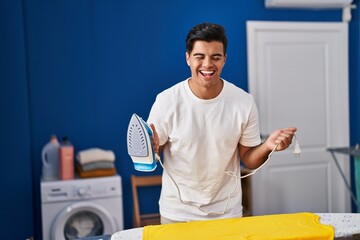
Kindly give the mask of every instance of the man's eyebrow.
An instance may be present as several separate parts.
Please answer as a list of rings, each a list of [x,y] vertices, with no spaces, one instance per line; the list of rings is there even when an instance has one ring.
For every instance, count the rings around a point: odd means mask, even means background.
[[[194,53],[193,56],[205,56],[205,54],[201,53]],[[217,53],[215,54],[210,55],[212,56],[215,57],[213,56],[218,56],[222,57],[223,55],[224,54]]]

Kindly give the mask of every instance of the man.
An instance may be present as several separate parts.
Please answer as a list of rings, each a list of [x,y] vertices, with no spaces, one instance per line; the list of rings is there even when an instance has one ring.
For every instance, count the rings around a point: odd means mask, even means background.
[[[203,23],[196,26],[189,31],[186,41],[186,59],[191,71],[191,77],[158,94],[150,112],[148,120],[154,133],[153,142],[154,148],[157,153],[163,152],[164,164],[163,183],[159,204],[162,224],[166,223],[242,216],[242,195],[240,182],[240,159],[247,168],[255,169],[265,162],[272,151],[280,151],[285,149],[291,144],[296,128],[285,128],[274,131],[265,142],[261,143],[259,127],[258,111],[252,96],[236,86],[220,77],[224,65],[226,61],[227,40],[224,28],[220,25],[209,23]]]

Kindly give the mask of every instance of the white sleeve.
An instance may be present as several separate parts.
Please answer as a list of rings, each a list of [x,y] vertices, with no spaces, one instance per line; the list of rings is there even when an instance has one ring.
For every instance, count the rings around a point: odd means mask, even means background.
[[[251,147],[259,145],[261,142],[259,124],[259,115],[257,107],[254,101],[250,109],[247,124],[244,125],[242,131],[242,135],[240,139],[239,143],[244,146]]]
[[[157,96],[155,101],[151,108],[147,122],[149,125],[150,123],[154,124],[156,131],[159,137],[160,143],[160,145],[164,145],[167,142],[168,138],[168,131],[166,126],[167,126],[164,116],[161,109],[162,103],[161,97]]]

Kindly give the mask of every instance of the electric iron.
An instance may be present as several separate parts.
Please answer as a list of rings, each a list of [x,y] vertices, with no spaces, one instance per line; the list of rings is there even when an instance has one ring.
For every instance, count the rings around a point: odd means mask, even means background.
[[[128,126],[127,135],[127,145],[128,153],[132,159],[134,164],[134,168],[139,171],[148,172],[156,170],[157,164],[156,159],[156,155],[154,151],[152,143],[151,138],[153,134],[152,130],[148,124],[140,117],[134,113],[131,118]]]

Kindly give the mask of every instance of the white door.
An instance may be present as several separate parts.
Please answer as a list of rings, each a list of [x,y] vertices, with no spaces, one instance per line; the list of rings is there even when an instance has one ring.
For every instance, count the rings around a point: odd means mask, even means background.
[[[325,212],[350,212],[350,195],[342,178],[327,148],[334,147],[345,147],[349,145],[348,80],[348,29],[346,23],[274,22],[248,21],[247,28],[249,90],[254,96],[259,109],[261,134],[267,135],[275,129],[294,126],[298,128],[297,136],[302,152],[299,158],[295,157],[292,151],[294,146],[285,151],[274,153],[271,159],[262,169],[252,176],[252,193],[253,215],[308,211],[320,213]],[[339,154],[338,159],[342,169],[349,180],[349,156]]]

